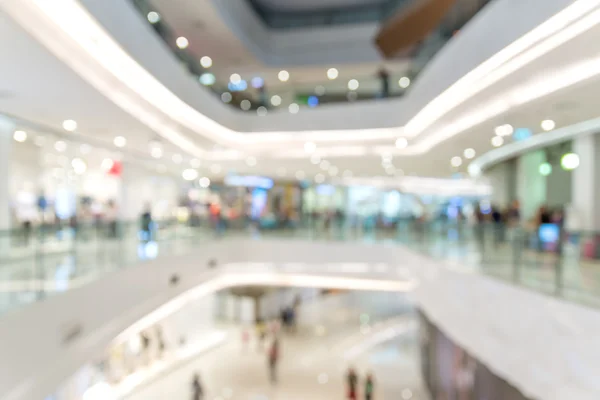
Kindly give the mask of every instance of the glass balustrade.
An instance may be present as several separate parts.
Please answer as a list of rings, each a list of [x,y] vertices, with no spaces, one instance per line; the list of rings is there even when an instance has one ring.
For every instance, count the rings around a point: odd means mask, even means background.
[[[138,264],[150,259],[171,257],[188,253],[216,239],[241,238],[282,238],[319,241],[383,242],[397,245],[428,256],[468,273],[480,273],[520,285],[550,295],[593,306],[600,305],[600,233],[594,232],[565,233],[553,226],[532,229],[495,223],[472,224],[441,221],[398,220],[385,222],[375,217],[371,218],[316,217],[306,216],[300,221],[267,219],[251,222],[244,219],[211,221],[195,220],[193,224],[167,220],[153,222],[148,230],[142,229],[140,222],[124,222],[52,226],[48,225],[0,232],[0,314],[86,284],[103,275]]]

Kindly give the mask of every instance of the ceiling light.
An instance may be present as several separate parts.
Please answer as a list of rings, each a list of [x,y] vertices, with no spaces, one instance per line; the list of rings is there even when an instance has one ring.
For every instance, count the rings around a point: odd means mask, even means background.
[[[178,48],[183,49],[187,48],[189,44],[189,43],[188,39],[182,36],[176,39],[176,44]]]
[[[246,159],[246,164],[251,167],[254,166],[256,166],[257,162],[256,158],[254,157],[249,157],[247,158]]]
[[[411,399],[413,395],[411,390],[409,389],[403,389],[401,395],[403,400],[409,400]]]
[[[304,145],[304,149],[306,153],[312,154],[316,150],[317,146],[314,142],[306,142]]]
[[[121,148],[125,147],[127,143],[127,139],[122,136],[118,136],[113,139],[113,143],[116,147]]]
[[[541,122],[541,126],[544,131],[552,131],[555,127],[556,125],[554,121],[549,119]]]
[[[66,150],[67,146],[67,144],[63,141],[56,141],[54,145],[55,150],[59,152],[63,152]]]
[[[320,164],[320,168],[323,170],[328,170],[331,165],[329,161],[325,160],[322,160]]]
[[[257,112],[258,116],[266,116],[268,112],[266,107],[262,106],[261,106],[257,108]]]
[[[550,175],[552,171],[552,167],[548,162],[540,164],[539,168],[539,172],[542,176],[546,176]]]
[[[211,172],[214,174],[218,174],[220,173],[222,169],[220,165],[218,164],[212,164],[210,167]]]
[[[152,11],[147,14],[147,19],[151,24],[155,24],[159,22],[160,20],[160,16],[157,12],[153,11]]]
[[[338,167],[334,166],[331,166],[328,171],[330,176],[337,176],[337,175],[339,171]]]
[[[216,78],[214,74],[208,72],[201,75],[200,74],[199,81],[202,85],[209,86],[213,85],[216,81]]]
[[[348,83],[348,89],[354,91],[358,89],[359,88],[359,84],[358,80],[354,79],[351,79]]]
[[[255,77],[251,79],[251,84],[253,88],[259,89],[263,87],[264,85],[264,80],[260,77]]]
[[[241,81],[242,80],[240,75],[236,73],[235,73],[230,76],[230,82],[234,84],[239,84]]]
[[[574,153],[568,153],[564,155],[563,155],[561,159],[561,165],[563,169],[568,171],[576,169],[579,165],[580,163],[580,159],[578,155]]]
[[[320,164],[321,160],[321,157],[319,155],[315,154],[314,153],[311,157],[311,163],[315,165],[316,165]]]
[[[333,80],[337,78],[339,74],[338,70],[335,68],[329,68],[327,72],[327,75],[328,79]]]
[[[71,166],[72,166],[75,173],[75,174],[80,175],[84,174],[87,169],[87,165],[86,164],[81,158],[74,158],[71,162]]]
[[[63,121],[62,125],[65,130],[71,132],[75,131],[77,128],[77,122],[73,120],[66,120],[64,121]]]
[[[151,150],[151,156],[154,158],[158,159],[162,157],[163,155],[163,151],[161,147],[153,147]]]
[[[101,165],[101,169],[107,172],[111,170],[112,169],[114,165],[114,161],[112,159],[106,158],[102,161]]]
[[[323,183],[325,180],[325,176],[323,174],[319,173],[320,174],[316,174],[314,179],[316,183]]]
[[[298,113],[300,108],[298,104],[296,103],[291,103],[288,108],[289,112],[293,114],[297,114]]]
[[[317,94],[319,96],[323,96],[326,92],[326,88],[324,86],[320,85],[318,85],[315,89],[315,94]]]
[[[80,147],[80,153],[84,155],[88,154],[91,152],[92,148],[90,145],[86,144],[81,144]]]
[[[349,178],[353,176],[353,175],[352,171],[348,170],[345,170],[343,173],[343,177],[345,178]]]
[[[198,174],[197,170],[193,169],[185,169],[182,173],[183,180],[190,181],[197,179],[198,175]]]
[[[393,158],[393,156],[390,152],[386,152],[381,154],[382,161],[387,162],[391,162]]]
[[[496,135],[501,136],[509,136],[513,134],[514,130],[513,126],[509,124],[505,124],[495,128],[495,131]]]
[[[472,159],[474,158],[476,154],[475,150],[471,148],[468,148],[464,150],[463,154],[466,159]]]
[[[302,180],[305,179],[305,172],[301,170],[297,171],[295,175],[298,180]]]
[[[172,161],[176,164],[181,164],[183,160],[183,157],[179,154],[176,154],[172,155]]]
[[[278,79],[283,82],[287,82],[289,80],[290,76],[289,72],[285,70],[281,70],[278,74]]]
[[[213,61],[211,57],[207,56],[203,56],[200,60],[200,63],[203,68],[209,68],[213,65]]]
[[[408,145],[408,140],[405,138],[401,137],[396,140],[395,145],[398,149],[403,149],[407,147]]]
[[[228,92],[223,92],[221,96],[221,100],[225,103],[230,103],[232,100],[232,94]]]
[[[25,131],[21,130],[16,130],[13,135],[13,139],[16,141],[21,143],[26,141],[27,139],[27,134]]]
[[[504,139],[500,136],[496,136],[491,139],[491,144],[495,147],[499,147],[503,145],[504,143]]]
[[[451,159],[451,165],[454,167],[460,167],[458,166],[462,165],[462,161],[461,157],[456,156]]]
[[[201,161],[199,159],[193,158],[195,159],[190,160],[190,165],[194,168],[199,168],[201,165]]]
[[[281,105],[282,101],[281,97],[279,95],[275,95],[271,97],[271,103],[273,106],[277,106]]]
[[[405,89],[409,87],[411,82],[410,78],[406,77],[401,77],[398,83],[398,84],[401,88]]]
[[[200,187],[204,188],[208,188],[210,186],[211,182],[209,178],[207,177],[203,177],[199,179],[199,183]]]
[[[249,100],[245,99],[240,102],[240,108],[245,111],[246,111],[250,110],[251,106],[251,102]]]

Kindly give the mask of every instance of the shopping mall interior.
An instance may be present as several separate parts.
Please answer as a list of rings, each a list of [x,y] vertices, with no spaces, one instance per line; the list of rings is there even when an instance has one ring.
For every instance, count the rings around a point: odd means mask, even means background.
[[[600,120],[593,97],[600,75],[600,0],[0,0],[0,213],[0,399],[7,400],[342,400],[599,400],[600,347],[594,342],[600,332]]]

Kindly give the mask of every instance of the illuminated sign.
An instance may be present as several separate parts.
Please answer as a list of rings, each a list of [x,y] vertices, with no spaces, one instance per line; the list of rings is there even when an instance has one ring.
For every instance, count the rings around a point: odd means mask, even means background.
[[[256,176],[246,176],[234,175],[230,175],[225,178],[225,183],[227,186],[240,187],[247,187],[267,189],[267,190],[272,188],[274,184],[272,179],[264,177]]]

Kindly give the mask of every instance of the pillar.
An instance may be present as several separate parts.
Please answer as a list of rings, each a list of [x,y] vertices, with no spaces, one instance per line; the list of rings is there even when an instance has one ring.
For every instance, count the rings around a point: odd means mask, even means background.
[[[14,128],[14,123],[10,120],[0,115],[0,231],[4,231],[11,228],[10,196],[9,190],[10,182],[10,171],[12,139]]]
[[[575,138],[573,142],[573,152],[579,156],[580,162],[579,167],[573,171],[571,190],[572,203],[568,210],[567,219],[568,223],[573,230],[593,231],[600,231],[600,134],[594,134]]]
[[[546,155],[544,150],[538,150],[522,155],[517,162],[517,196],[520,203],[522,220],[526,221],[535,216],[539,207],[546,204],[547,188],[547,178],[539,173],[539,166],[546,161]]]

